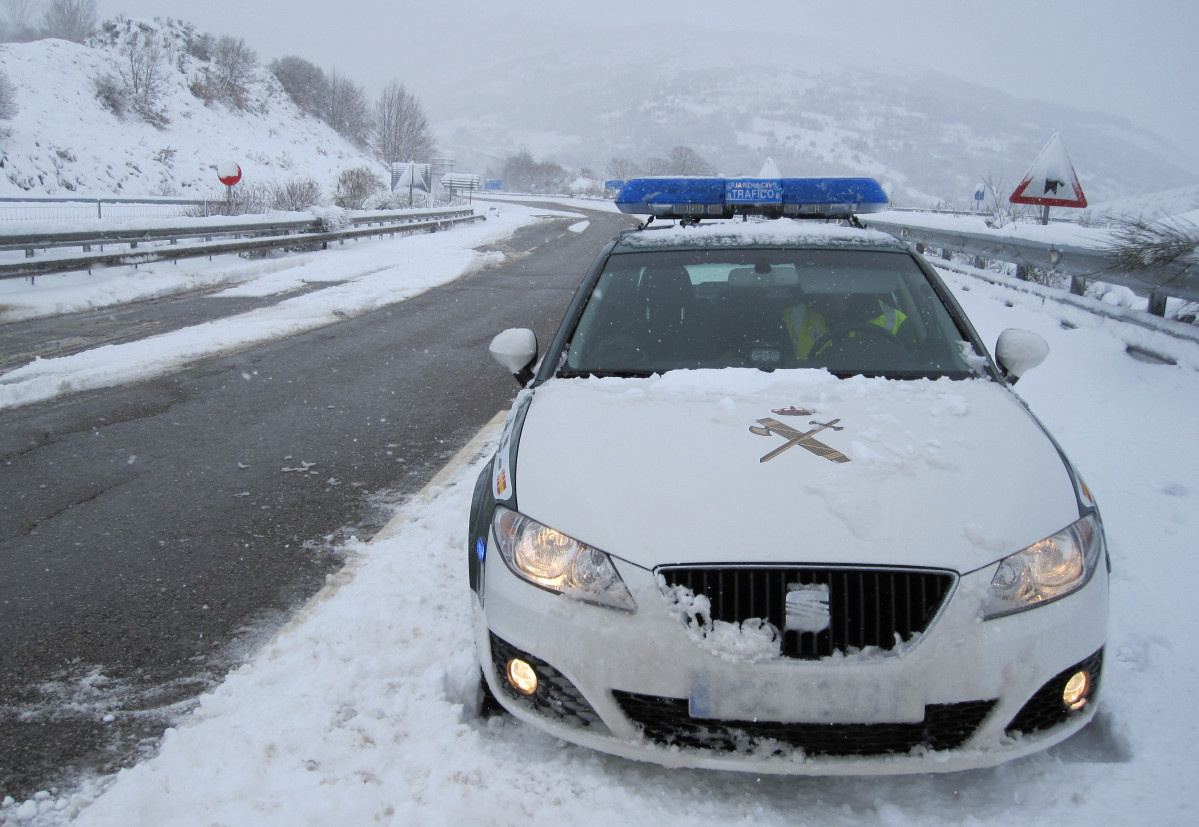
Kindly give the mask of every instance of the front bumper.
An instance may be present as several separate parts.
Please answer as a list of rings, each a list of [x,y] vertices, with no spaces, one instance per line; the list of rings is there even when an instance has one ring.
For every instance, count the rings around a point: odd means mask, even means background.
[[[697,767],[784,774],[891,774],[958,770],[990,766],[1049,747],[1081,729],[1095,713],[1094,695],[1080,710],[1070,711],[1061,702],[1062,685],[1080,667],[1100,679],[1107,613],[1107,573],[1102,565],[1083,589],[1053,604],[984,623],[979,606],[991,579],[990,569],[961,577],[934,621],[917,639],[888,653],[836,655],[818,660],[775,658],[756,662],[702,646],[662,593],[652,572],[614,560],[638,607],[633,614],[601,608],[536,588],[512,574],[496,553],[486,555],[483,599],[474,594],[476,647],[486,680],[495,696],[518,718],[571,742],[621,756],[676,767]],[[514,656],[532,663],[541,685],[531,697],[515,692],[504,677],[505,665]]]

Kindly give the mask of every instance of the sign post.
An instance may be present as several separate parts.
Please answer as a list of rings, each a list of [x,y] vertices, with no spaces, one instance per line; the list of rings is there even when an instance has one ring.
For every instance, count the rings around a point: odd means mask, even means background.
[[[1038,205],[1043,207],[1042,224],[1048,224],[1050,206],[1085,208],[1088,204],[1059,133],[1055,133],[1037,157],[1009,199],[1011,203]]]
[[[231,216],[233,205],[233,186],[237,184],[241,179],[242,173],[240,166],[235,162],[227,161],[220,164],[217,169],[219,181],[227,187],[227,205],[226,214]]]

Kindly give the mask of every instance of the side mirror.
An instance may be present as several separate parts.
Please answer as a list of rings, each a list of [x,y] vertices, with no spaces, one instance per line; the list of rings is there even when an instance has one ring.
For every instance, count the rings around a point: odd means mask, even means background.
[[[996,358],[1005,378],[1013,384],[1029,370],[1038,366],[1046,359],[1049,353],[1049,347],[1044,338],[1033,332],[1016,329],[1007,329],[999,335],[995,349]]]
[[[532,368],[537,358],[538,347],[537,338],[533,331],[523,328],[511,328],[500,333],[491,342],[489,350],[494,359],[514,375],[523,387],[533,376]]]

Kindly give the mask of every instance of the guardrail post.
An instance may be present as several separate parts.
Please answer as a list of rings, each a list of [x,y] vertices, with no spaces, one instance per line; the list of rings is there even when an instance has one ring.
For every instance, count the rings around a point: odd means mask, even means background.
[[[1149,296],[1148,311],[1150,314],[1164,318],[1168,299],[1167,295],[1159,291],[1152,291]]]
[[[102,204],[101,200],[97,199],[97,215],[98,219],[102,219]]]
[[[1085,295],[1086,285],[1086,278],[1079,276],[1071,276],[1071,282],[1070,291],[1072,294],[1081,296]]]

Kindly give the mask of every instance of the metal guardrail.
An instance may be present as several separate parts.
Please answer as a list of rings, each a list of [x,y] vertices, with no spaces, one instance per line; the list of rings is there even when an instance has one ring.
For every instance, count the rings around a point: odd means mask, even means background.
[[[937,262],[938,267],[999,286],[1037,296],[1042,299],[1077,308],[1088,313],[1164,334],[1179,340],[1199,343],[1199,327],[1179,321],[1164,319],[1138,310],[1107,304],[1097,299],[1072,294],[1059,289],[982,270],[978,268],[952,261]],[[1159,361],[1168,362],[1171,358],[1130,344],[1127,349],[1152,356]]]
[[[1003,261],[1026,267],[1032,267],[1083,280],[1095,280],[1125,286],[1150,298],[1150,312],[1160,316],[1165,312],[1165,298],[1169,296],[1199,302],[1199,264],[1174,263],[1149,271],[1131,274],[1113,270],[1113,256],[1102,248],[1053,243],[1019,237],[1012,231],[974,231],[921,226],[918,220],[899,220],[888,218],[864,217],[865,223],[911,243]]]
[[[320,245],[326,248],[329,242],[376,235],[440,230],[444,227],[484,219],[471,209],[457,209],[374,214],[350,217],[351,229],[325,231],[320,219],[249,223],[200,228],[194,226],[121,231],[41,234],[28,236],[0,235],[0,249],[25,249],[28,257],[33,249],[68,246],[81,246],[86,255],[34,260],[0,265],[0,278],[31,277],[103,266],[124,266],[194,257],[292,247]],[[90,254],[90,247],[124,243],[129,249],[117,252]],[[178,245],[178,239],[204,237],[205,243],[187,246]],[[165,242],[169,245],[138,250],[138,242]],[[221,237],[234,240],[211,241]],[[237,238],[243,235],[254,235],[247,239]]]

